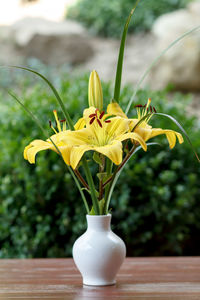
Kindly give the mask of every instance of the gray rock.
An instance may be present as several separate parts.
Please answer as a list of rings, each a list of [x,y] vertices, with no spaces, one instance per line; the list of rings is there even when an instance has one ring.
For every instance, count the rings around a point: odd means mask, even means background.
[[[15,44],[18,50],[20,50],[21,54],[27,57],[35,57],[39,59],[45,63],[52,64],[61,64],[65,63],[76,64],[84,62],[88,60],[93,54],[93,50],[91,45],[90,40],[85,30],[82,26],[75,22],[71,21],[55,22],[42,19],[38,18],[26,18],[17,22],[11,26],[12,36]]]
[[[150,83],[153,88],[162,88],[171,83],[178,89],[187,91],[200,90],[200,34],[198,30],[183,39],[174,46],[164,55],[151,72]],[[199,25],[200,25],[200,2],[195,2],[190,4],[187,9],[182,9],[162,16],[158,18],[154,25],[153,30],[154,35],[157,37],[157,43],[155,51],[159,54],[173,41],[187,31]]]

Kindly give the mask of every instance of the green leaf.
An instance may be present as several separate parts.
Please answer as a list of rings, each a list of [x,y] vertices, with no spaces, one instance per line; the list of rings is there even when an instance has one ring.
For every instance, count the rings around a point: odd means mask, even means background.
[[[177,120],[173,117],[167,114],[161,113],[154,113],[154,115],[163,116],[173,121],[178,127],[186,138],[194,153],[198,161],[199,163],[200,161],[200,160],[194,148],[190,139],[188,135],[184,129]]]
[[[102,166],[102,161],[99,154],[96,152],[94,152],[93,156],[93,160],[98,164],[101,166]]]
[[[105,202],[104,198],[100,200],[99,203],[100,215],[103,215],[104,213],[104,208]],[[92,215],[96,215],[95,212],[94,207],[93,209],[93,205],[92,208],[89,214]]]
[[[83,192],[84,190],[88,192],[89,195],[91,195],[91,194],[90,190],[86,189],[88,188],[82,187]],[[96,189],[96,197],[98,198],[99,197],[99,193]]]
[[[90,171],[85,157],[83,157],[82,160],[83,166],[87,180],[88,184],[90,188],[92,201],[94,209],[95,214],[98,215],[100,214],[99,202],[96,195],[97,195],[93,179]]]
[[[98,179],[103,181],[103,183],[112,175],[109,175],[105,172],[101,172],[103,173],[97,173],[97,175]]]
[[[117,67],[115,80],[114,95],[114,99],[111,101],[118,102],[119,102],[120,93],[121,85],[122,70],[123,64],[124,52],[126,37],[128,29],[129,24],[132,16],[140,0],[137,0],[126,21],[123,32],[121,40],[119,53]]]
[[[140,87],[142,83],[151,70],[154,66],[165,53],[177,43],[185,37],[190,34],[199,29],[200,29],[200,25],[186,32],[182,35],[176,39],[171,43],[170,42],[169,46],[164,49],[153,61],[150,65],[145,71],[141,77],[132,96],[128,103],[125,113],[126,114],[128,114],[130,108]]]

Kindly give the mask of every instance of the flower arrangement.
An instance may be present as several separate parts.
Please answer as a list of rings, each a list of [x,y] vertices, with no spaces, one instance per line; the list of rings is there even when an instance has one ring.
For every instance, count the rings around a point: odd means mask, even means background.
[[[174,148],[177,140],[180,144],[183,143],[183,134],[191,145],[190,140],[182,126],[171,116],[157,112],[155,107],[151,103],[151,99],[147,100],[146,104],[135,103],[136,115],[129,117],[128,113],[138,89],[143,80],[157,60],[171,47],[182,38],[186,35],[197,29],[196,28],[183,35],[167,47],[153,63],[141,78],[133,96],[130,100],[125,113],[120,106],[120,92],[123,60],[126,37],[130,20],[139,1],[138,0],[126,21],[123,31],[119,53],[113,98],[105,109],[103,101],[103,94],[100,80],[96,71],[92,71],[90,75],[88,87],[88,104],[79,120],[74,125],[56,89],[48,79],[41,74],[33,70],[22,67],[14,67],[26,70],[35,74],[43,79],[49,86],[53,92],[64,114],[64,119],[59,119],[56,109],[53,111],[56,126],[50,121],[50,127],[55,133],[49,137],[39,120],[27,109],[15,95],[9,92],[12,97],[21,104],[28,113],[34,120],[48,138],[45,140],[38,139],[31,142],[24,150],[24,158],[32,164],[35,163],[36,154],[40,151],[48,149],[54,151],[61,156],[69,171],[73,177],[79,190],[85,206],[87,214],[94,215],[107,215],[110,210],[110,202],[113,190],[120,174],[126,164],[133,155],[139,150],[147,151],[151,146],[157,143],[147,142],[156,136],[164,134],[168,140],[170,149]],[[153,116],[164,116],[176,123],[182,133],[168,129],[157,128],[153,128],[150,123]],[[94,164],[98,166],[98,171],[93,178],[89,165]],[[91,197],[91,201],[87,201],[85,194],[85,190]]]
[[[123,112],[118,103],[114,102],[109,104],[106,113],[103,109],[103,95],[100,81],[97,72],[93,71],[90,76],[88,93],[89,97],[89,107],[84,110],[83,115],[74,126],[74,130],[66,129],[66,119],[59,120],[56,110],[53,111],[55,117],[56,127],[55,129],[50,121],[50,126],[55,133],[46,141],[40,140],[35,140],[25,147],[24,156],[30,163],[35,163],[35,156],[40,151],[49,149],[54,151],[61,155],[66,165],[72,168],[74,173],[88,192],[91,193],[92,201],[92,211],[86,201],[84,201],[88,213],[97,214],[107,214],[109,211],[110,194],[113,181],[119,172],[137,150],[141,148],[146,152],[148,147],[147,141],[152,138],[158,135],[165,134],[168,140],[171,149],[175,146],[177,138],[180,144],[184,141],[181,134],[173,130],[157,128],[153,128],[148,124],[153,115],[156,114],[156,108],[151,106],[151,99],[144,105],[139,104],[135,106],[137,111],[137,116],[130,118]],[[84,156],[87,151],[93,152],[92,162],[99,166],[99,171],[97,174],[99,185],[98,191],[94,185],[94,181],[89,170],[87,161]],[[81,163],[86,171],[87,182],[82,176],[79,170]]]

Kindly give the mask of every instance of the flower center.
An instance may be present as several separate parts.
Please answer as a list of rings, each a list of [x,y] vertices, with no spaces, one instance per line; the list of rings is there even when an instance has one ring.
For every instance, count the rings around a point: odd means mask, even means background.
[[[65,131],[66,129],[66,119],[60,120],[59,119],[57,113],[57,111],[55,110],[53,110],[54,115],[56,123],[57,131],[52,124],[52,123],[49,119],[49,124],[51,129],[56,133],[54,134],[58,134],[58,132]],[[61,124],[63,125],[61,129]]]
[[[151,101],[151,98],[149,98],[147,104],[143,105],[140,104],[136,105],[135,106],[136,110],[137,108],[137,112],[138,120],[139,120],[143,118],[148,115],[149,116],[145,119],[143,120],[147,123],[148,123],[153,114],[157,112],[156,111],[155,107],[154,107],[150,105]]]
[[[96,108],[95,113],[89,115],[90,120],[89,124],[91,125],[96,119],[97,124],[102,128],[103,127],[102,122],[109,123],[112,121],[110,120],[104,120],[102,119],[105,113],[105,111],[100,112],[98,108],[97,110]]]

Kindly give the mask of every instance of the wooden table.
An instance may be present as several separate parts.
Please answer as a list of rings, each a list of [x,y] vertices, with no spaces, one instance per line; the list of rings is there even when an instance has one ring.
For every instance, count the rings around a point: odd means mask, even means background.
[[[112,299],[129,300],[133,299],[142,300],[186,300],[200,300],[200,258],[196,257],[167,257],[161,258],[127,258],[124,263],[117,277],[117,284],[113,286],[103,287],[98,287],[82,286],[82,282],[81,277],[74,264],[72,259],[38,259],[16,260],[18,259],[8,260],[4,259],[0,260],[0,299],[44,299],[69,300],[74,299],[79,300]]]

